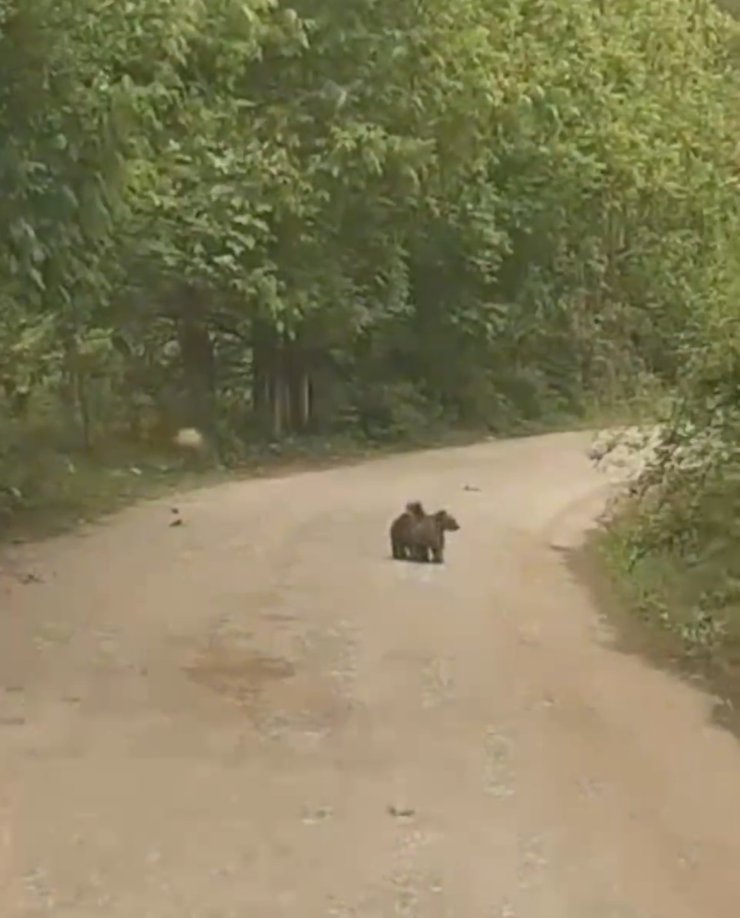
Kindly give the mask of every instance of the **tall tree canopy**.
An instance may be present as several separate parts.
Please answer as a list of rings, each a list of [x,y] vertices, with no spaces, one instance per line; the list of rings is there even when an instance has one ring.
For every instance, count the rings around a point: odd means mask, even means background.
[[[68,407],[86,442],[127,428],[136,436],[193,423],[223,443],[261,427],[272,433],[345,428],[385,437],[434,421],[501,427],[519,419],[578,412],[595,393],[625,391],[643,374],[670,385],[682,374],[686,342],[699,342],[733,282],[726,255],[737,227],[736,83],[729,20],[708,0],[610,0],[609,4],[562,0],[296,0],[291,4],[269,0],[0,0],[0,178],[0,337],[5,423],[16,426],[32,410],[53,415]]]

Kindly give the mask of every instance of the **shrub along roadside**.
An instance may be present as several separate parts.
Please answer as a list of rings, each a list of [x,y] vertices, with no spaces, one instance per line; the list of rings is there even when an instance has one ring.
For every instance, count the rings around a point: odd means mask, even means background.
[[[603,567],[618,601],[607,602],[627,642],[661,662],[666,661],[695,676],[699,674],[716,693],[727,700],[721,718],[733,720],[731,708],[740,712],[740,562],[738,558],[738,510],[740,506],[740,429],[736,407],[722,408],[717,401],[717,377],[709,388],[714,394],[709,415],[700,411],[700,380],[708,371],[707,354],[697,359],[689,376],[688,397],[674,399],[672,415],[665,419],[660,445],[648,455],[638,443],[635,450],[643,455],[632,461],[641,469],[627,493],[618,498],[587,550],[588,564]]]

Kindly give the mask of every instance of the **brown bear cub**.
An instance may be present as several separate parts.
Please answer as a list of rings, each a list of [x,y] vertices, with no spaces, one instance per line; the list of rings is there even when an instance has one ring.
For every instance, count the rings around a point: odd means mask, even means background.
[[[410,539],[411,531],[417,521],[421,521],[426,515],[421,502],[416,501],[407,503],[405,511],[394,520],[390,528],[390,535],[392,554],[393,558],[397,560],[411,559],[411,543]]]
[[[426,515],[421,519],[415,521],[410,534],[412,560],[422,562],[432,562],[440,564],[444,562],[445,532],[456,532],[461,528],[456,519],[444,510],[439,510],[431,515]]]
[[[460,529],[458,522],[443,509],[431,515],[426,514],[420,502],[410,502],[403,513],[393,522],[390,532],[391,544],[393,559],[410,561],[444,563],[445,532],[454,532]]]

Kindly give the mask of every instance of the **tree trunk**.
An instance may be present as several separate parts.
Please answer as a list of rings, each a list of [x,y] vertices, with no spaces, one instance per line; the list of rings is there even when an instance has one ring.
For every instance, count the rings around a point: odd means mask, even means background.
[[[301,430],[306,430],[311,424],[312,388],[310,376],[304,371],[301,377],[301,383],[299,399],[300,421]]]
[[[90,451],[92,444],[92,440],[91,417],[85,375],[79,368],[74,371],[74,379],[76,402],[79,415],[83,446],[86,451]]]
[[[212,439],[215,434],[215,398],[216,378],[215,355],[203,304],[194,290],[186,288],[182,294],[177,325],[177,333],[182,365],[184,394],[186,398],[185,415],[186,423],[196,428]]]
[[[308,367],[308,355],[299,343],[292,343],[288,350],[289,363],[288,372],[290,387],[290,416],[293,429],[300,432],[304,431],[309,427],[311,419],[311,382]]]
[[[310,425],[312,419],[313,401],[312,383],[309,371],[309,353],[300,344],[282,339],[267,323],[255,321],[252,328],[252,404],[255,417],[261,429],[277,438],[293,432],[305,431]]]
[[[271,371],[272,433],[273,439],[280,439],[284,431],[284,415],[285,401],[283,371],[283,359],[282,347],[279,343],[274,350]]]
[[[265,433],[274,427],[272,390],[273,388],[273,366],[275,354],[275,335],[270,326],[258,320],[254,320],[252,327],[252,411],[258,427]]]
[[[79,427],[83,449],[89,451],[92,446],[92,420],[89,403],[86,374],[81,362],[76,339],[74,333],[65,335],[64,347],[65,363],[64,367],[65,387],[68,393],[69,402],[74,420]]]

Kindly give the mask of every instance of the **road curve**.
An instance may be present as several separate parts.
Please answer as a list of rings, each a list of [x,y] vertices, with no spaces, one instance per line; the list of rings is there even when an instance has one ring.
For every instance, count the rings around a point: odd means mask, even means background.
[[[740,750],[732,737],[710,723],[708,698],[672,677],[611,648],[605,624],[557,549],[577,544],[603,504],[609,485],[588,465],[583,434],[562,434],[398,457],[280,479],[238,482],[184,495],[176,502],[145,503],[81,533],[15,549],[3,559],[0,599],[0,914],[13,918],[51,914],[65,918],[394,918],[738,918],[740,901]],[[463,528],[448,539],[447,563],[439,568],[390,561],[386,530],[391,517],[412,497],[455,513]]]

